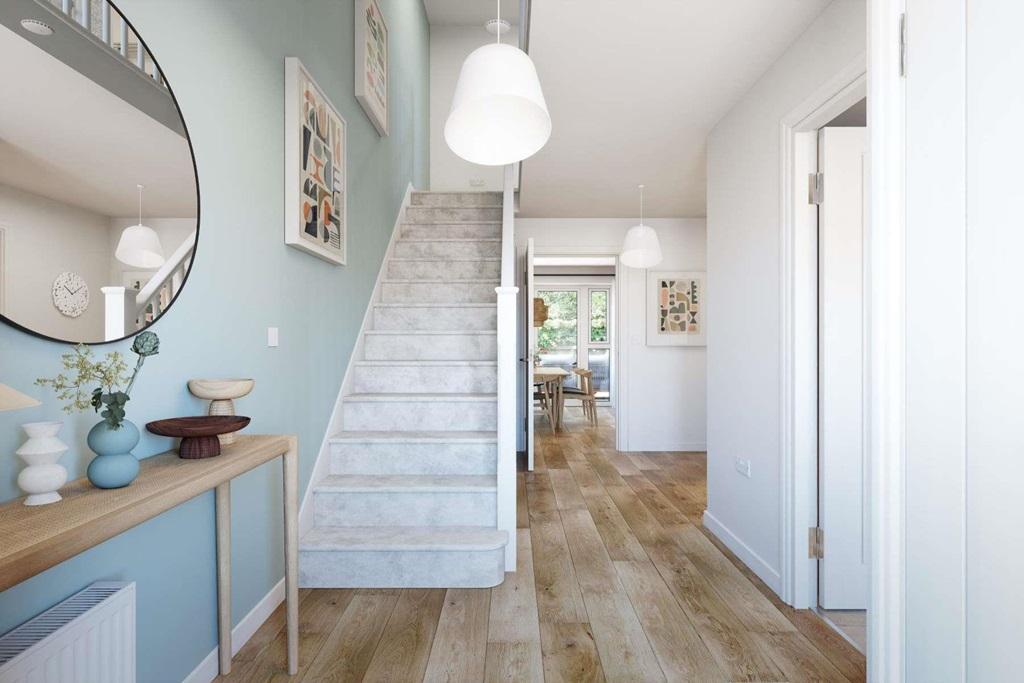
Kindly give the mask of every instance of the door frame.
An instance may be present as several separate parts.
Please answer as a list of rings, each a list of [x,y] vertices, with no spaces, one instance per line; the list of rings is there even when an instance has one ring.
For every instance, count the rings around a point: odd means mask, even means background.
[[[851,87],[864,88],[868,96],[869,160],[867,241],[868,299],[871,310],[868,325],[869,530],[871,565],[868,618],[867,680],[899,683],[905,680],[906,602],[905,506],[906,360],[906,81],[902,68],[901,34],[905,25],[906,0],[869,0],[867,11],[868,48],[866,58],[856,60],[780,121],[781,170],[780,195],[781,316],[782,328],[780,371],[782,561],[780,574],[784,601],[796,607],[808,606],[811,569],[806,550],[809,486],[807,434],[796,429],[797,417],[806,418],[808,354],[798,353],[796,325],[807,326],[806,301],[798,309],[796,297],[800,284],[797,255],[797,196],[807,188],[797,183],[797,134],[805,127],[827,123],[824,109]]]
[[[612,365],[611,383],[615,388],[616,394],[613,408],[615,413],[616,450],[628,452],[628,396],[629,386],[627,373],[627,381],[622,381],[621,370],[627,366],[629,355],[629,343],[625,334],[630,313],[627,306],[622,306],[630,277],[642,277],[646,283],[646,270],[638,270],[625,267],[619,262],[618,257],[621,251],[621,245],[593,246],[569,246],[537,245],[535,249],[535,256],[615,256],[615,266],[613,292],[615,304],[613,316],[613,335],[616,340],[614,361]],[[644,311],[632,314],[644,315]]]
[[[817,170],[817,131],[838,115],[867,95],[867,77],[864,57],[851,64],[783,119],[780,124],[780,138],[782,147],[781,248],[781,328],[783,332],[780,365],[782,369],[781,396],[781,519],[783,559],[780,575],[784,601],[800,610],[817,606],[818,572],[817,560],[808,556],[808,529],[816,526],[818,517],[818,286],[817,209],[808,203],[807,176]]]

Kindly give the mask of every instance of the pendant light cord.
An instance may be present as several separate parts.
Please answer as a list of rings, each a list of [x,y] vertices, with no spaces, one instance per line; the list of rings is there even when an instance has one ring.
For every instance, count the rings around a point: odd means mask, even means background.
[[[641,214],[640,218],[641,218],[640,224],[644,226],[644,184],[639,185],[640,192]]]
[[[142,223],[142,199],[143,185],[139,184],[137,186],[138,190],[139,218],[139,225],[143,224]]]
[[[496,44],[500,45],[501,25],[501,18],[500,14],[501,10],[501,0],[496,0],[497,12],[496,21],[497,19],[496,30]]]

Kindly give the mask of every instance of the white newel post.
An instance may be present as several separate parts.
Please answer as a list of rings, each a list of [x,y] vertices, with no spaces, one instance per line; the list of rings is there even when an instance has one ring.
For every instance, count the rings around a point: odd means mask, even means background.
[[[109,341],[119,339],[125,336],[125,329],[126,307],[125,296],[126,288],[122,286],[108,286],[100,288],[104,298],[104,340]]]
[[[517,287],[497,287],[497,361],[498,365],[497,390],[498,394],[497,437],[498,444],[497,463],[497,527],[508,532],[508,543],[506,547],[506,571],[516,571],[516,459],[516,381],[517,361],[516,357]]]
[[[516,442],[517,368],[517,297],[518,289],[515,285],[514,192],[516,164],[505,165],[504,175],[502,230],[501,283],[496,289],[497,297],[497,528],[508,532],[505,559],[506,571],[516,571],[516,523],[516,482],[517,460]]]

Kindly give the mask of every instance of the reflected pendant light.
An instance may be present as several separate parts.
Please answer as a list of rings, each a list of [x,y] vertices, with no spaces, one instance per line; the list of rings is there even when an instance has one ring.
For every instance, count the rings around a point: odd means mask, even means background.
[[[550,137],[552,124],[534,64],[526,53],[514,46],[501,43],[498,29],[496,43],[488,44],[473,51],[463,63],[444,130],[444,137],[450,149],[459,157],[480,165],[497,166],[518,162],[531,156],[541,149]],[[498,21],[500,25],[500,0],[498,0]]]
[[[630,228],[626,235],[620,255],[620,260],[624,265],[635,268],[647,268],[655,266],[662,261],[662,254],[658,237],[654,229],[644,224],[644,185],[639,185],[641,209],[640,218],[640,224]]]
[[[143,185],[137,185],[139,194],[139,220],[138,224],[124,228],[115,251],[115,256],[118,261],[130,266],[143,269],[155,269],[161,267],[165,261],[162,247],[159,237],[155,231],[142,223],[142,197]]]

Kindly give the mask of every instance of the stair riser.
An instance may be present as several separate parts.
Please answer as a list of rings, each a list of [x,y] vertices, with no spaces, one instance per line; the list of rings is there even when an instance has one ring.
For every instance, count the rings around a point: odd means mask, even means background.
[[[496,427],[496,403],[492,401],[425,401],[421,402],[405,401],[346,401],[343,405],[343,426],[347,431],[494,431]]]
[[[496,360],[496,336],[471,334],[437,335],[377,334],[365,336],[364,354],[366,360]]]
[[[484,551],[394,551],[301,551],[299,586],[313,588],[485,588],[499,585],[504,579],[504,548]]]
[[[496,393],[497,377],[496,367],[491,366],[355,366],[353,374],[352,393]]]
[[[412,279],[435,280],[439,281],[457,279],[498,279],[500,275],[500,261],[475,261],[471,260],[461,261],[390,261],[387,270],[389,279]]]
[[[495,242],[482,241],[444,242],[446,241],[426,242],[399,240],[395,246],[394,257],[399,258],[435,258],[439,259],[481,257],[500,257],[501,242]]]
[[[478,206],[496,206],[502,204],[502,195],[498,192],[467,192],[463,193],[413,193],[410,202],[411,206],[459,206],[463,207]]]
[[[335,443],[331,445],[330,474],[395,475],[487,475],[496,473],[496,443]]]
[[[460,221],[500,221],[502,217],[502,207],[447,207],[411,206],[406,209],[405,221],[410,223],[425,222],[434,222],[438,223]]]
[[[339,493],[314,491],[315,525],[320,526],[490,526],[496,525],[496,494],[492,491],[476,493],[466,492],[439,492],[405,493],[392,492],[370,493],[347,492]]]
[[[456,330],[479,331],[492,331],[496,329],[496,306],[462,308],[458,307],[406,307],[387,306],[374,308],[374,330],[415,331],[445,331]]]
[[[405,224],[401,233],[402,237],[408,239],[487,239],[500,237],[500,225],[492,223],[467,223],[465,224]]]
[[[496,302],[496,291],[497,283],[455,283],[433,282],[415,283],[383,282],[381,292],[382,303],[487,303]],[[460,325],[454,329],[461,329]]]

